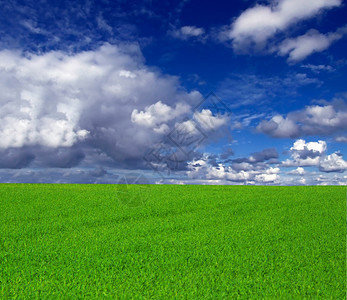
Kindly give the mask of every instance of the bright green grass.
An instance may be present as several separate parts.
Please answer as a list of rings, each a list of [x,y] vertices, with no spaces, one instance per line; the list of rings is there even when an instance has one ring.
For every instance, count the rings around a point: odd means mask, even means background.
[[[346,187],[271,187],[249,186],[188,186],[158,185],[150,186],[151,194],[146,204],[131,209],[117,200],[114,185],[68,185],[0,184],[0,298],[26,298],[63,299],[90,298],[201,299],[241,298],[262,299],[345,299],[346,277]],[[131,190],[136,191],[139,186],[131,186]]]

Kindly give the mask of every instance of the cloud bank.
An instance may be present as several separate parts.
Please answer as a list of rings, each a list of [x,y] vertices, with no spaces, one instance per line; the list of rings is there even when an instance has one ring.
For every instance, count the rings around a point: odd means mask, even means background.
[[[32,163],[57,167],[77,165],[85,159],[86,153],[100,157],[99,151],[114,161],[126,165],[126,160],[131,160],[130,166],[141,164],[143,152],[160,138],[169,122],[179,116],[190,112],[192,107],[201,101],[201,94],[195,91],[186,92],[180,85],[177,77],[164,75],[157,70],[147,67],[138,46],[134,44],[123,43],[116,45],[106,44],[95,50],[69,54],[59,51],[52,51],[42,54],[23,53],[18,51],[0,50],[0,87],[2,91],[0,98],[0,151],[4,157],[0,161],[0,168],[20,168]]]

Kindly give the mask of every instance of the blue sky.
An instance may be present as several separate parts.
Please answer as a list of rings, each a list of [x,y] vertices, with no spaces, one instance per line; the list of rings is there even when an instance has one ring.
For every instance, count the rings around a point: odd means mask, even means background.
[[[286,185],[347,184],[347,90],[346,86],[347,64],[346,52],[347,46],[346,2],[341,0],[213,1],[188,0],[184,1],[9,1],[0,1],[0,86],[0,182],[117,183],[124,175],[131,181],[140,175],[151,183],[224,184],[265,184]]]

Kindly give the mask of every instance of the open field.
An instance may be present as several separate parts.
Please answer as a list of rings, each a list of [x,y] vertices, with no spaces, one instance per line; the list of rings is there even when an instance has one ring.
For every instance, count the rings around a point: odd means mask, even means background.
[[[346,187],[273,187],[251,186],[194,186],[156,185],[150,186],[150,195],[143,204],[131,208],[120,201],[114,185],[0,184],[0,298],[60,298],[64,299],[85,298],[141,298],[152,299],[193,298],[204,299],[227,298],[296,298],[345,299],[346,279]],[[137,193],[139,186],[130,186],[131,193]]]

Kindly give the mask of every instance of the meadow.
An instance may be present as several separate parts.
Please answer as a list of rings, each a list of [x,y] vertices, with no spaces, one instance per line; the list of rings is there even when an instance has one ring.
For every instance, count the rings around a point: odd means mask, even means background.
[[[40,184],[0,184],[0,298],[37,299],[80,299],[84,298],[151,299],[229,299],[233,298],[264,299],[346,299],[346,187],[330,186],[281,187],[250,186],[132,185],[125,190],[114,185]],[[134,199],[127,203],[127,197]]]

